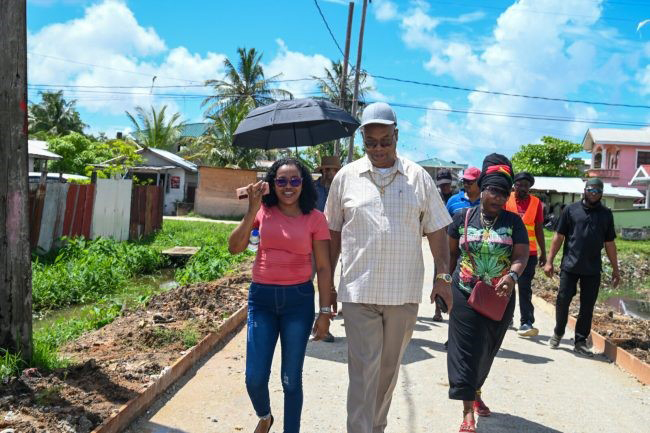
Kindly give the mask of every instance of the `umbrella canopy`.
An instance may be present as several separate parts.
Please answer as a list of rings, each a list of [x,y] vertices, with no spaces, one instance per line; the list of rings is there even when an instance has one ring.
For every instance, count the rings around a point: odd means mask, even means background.
[[[329,101],[306,98],[281,101],[252,110],[238,126],[233,143],[236,146],[267,149],[280,148],[286,148],[316,145],[327,141],[351,136],[359,126],[359,122],[348,113]]]

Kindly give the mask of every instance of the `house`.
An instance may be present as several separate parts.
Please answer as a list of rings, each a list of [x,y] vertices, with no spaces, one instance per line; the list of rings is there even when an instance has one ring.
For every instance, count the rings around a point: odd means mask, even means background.
[[[429,159],[417,162],[417,164],[421,165],[429,174],[435,180],[438,171],[445,169],[450,171],[454,180],[458,179],[462,173],[462,171],[469,166],[466,164],[459,164],[454,161],[446,161],[439,158],[434,157]]]
[[[239,200],[235,191],[237,188],[245,186],[258,180],[258,172],[255,170],[250,170],[205,166],[199,167],[199,187],[197,191],[195,208],[196,212],[201,215],[218,218],[223,217],[240,217],[244,215],[248,208],[248,200]]]
[[[59,160],[63,157],[55,153],[49,151],[47,142],[38,140],[28,140],[28,158],[29,172],[40,171],[46,161],[51,160]],[[35,170],[36,166],[39,170]]]
[[[638,167],[631,180],[629,185],[645,186],[645,209],[650,209],[650,164],[645,164]]]
[[[545,204],[550,212],[559,215],[560,210],[566,205],[573,203],[581,199],[584,193],[585,182],[583,179],[575,177],[553,177],[535,176],[535,183],[531,188],[531,192],[540,198]],[[643,194],[634,188],[615,186],[608,182],[604,182],[604,188],[602,201],[604,205],[612,209],[634,209],[634,202],[643,197]]]
[[[128,168],[127,178],[136,177],[139,182],[150,180],[152,185],[164,186],[164,196],[163,215],[176,215],[177,203],[194,204],[195,194],[198,183],[198,167],[194,164],[169,151],[155,148],[146,147],[138,150],[137,153],[142,156],[143,160],[139,165]],[[114,159],[95,166],[101,167],[116,161]]]
[[[590,177],[598,177],[616,187],[628,187],[631,180],[637,170],[641,165],[650,164],[650,128],[631,129],[589,128],[586,133],[582,143],[584,150],[592,153],[591,164],[587,172]],[[639,186],[640,190],[645,190],[648,186]]]

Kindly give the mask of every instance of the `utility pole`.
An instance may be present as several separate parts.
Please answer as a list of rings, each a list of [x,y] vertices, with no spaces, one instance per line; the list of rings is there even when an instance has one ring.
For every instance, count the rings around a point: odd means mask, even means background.
[[[28,219],[28,161],[27,138],[27,62],[26,39],[26,0],[4,0],[0,12],[0,86],[0,347],[13,353],[20,353],[23,359],[29,363],[32,356],[32,320],[31,265]]]
[[[364,0],[363,4],[360,31],[358,46],[358,50],[356,62],[354,90],[351,115],[356,116],[358,104],[359,82],[361,71],[361,64],[363,41],[365,22],[368,0]],[[347,161],[349,163],[353,161],[354,147],[354,133],[350,138],[349,143]]]
[[[340,87],[340,107],[345,110],[346,104],[346,98],[347,76],[349,57],[350,43],[352,26],[354,7],[354,2],[350,0],[349,5],[348,16],[345,47],[342,71]],[[335,155],[340,158],[340,139],[337,139],[335,146]]]

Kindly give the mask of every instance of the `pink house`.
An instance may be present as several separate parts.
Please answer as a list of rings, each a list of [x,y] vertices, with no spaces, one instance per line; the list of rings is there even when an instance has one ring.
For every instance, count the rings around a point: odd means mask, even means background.
[[[583,148],[592,153],[591,164],[587,171],[589,177],[598,177],[614,186],[627,187],[640,165],[650,164],[650,128],[634,129],[589,128],[583,140]],[[638,188],[644,191],[647,187]]]

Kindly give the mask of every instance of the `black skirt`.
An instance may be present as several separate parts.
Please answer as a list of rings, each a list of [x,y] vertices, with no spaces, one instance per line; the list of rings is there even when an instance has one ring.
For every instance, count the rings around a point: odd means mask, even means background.
[[[449,325],[447,364],[450,388],[449,393],[449,399],[470,401],[475,400],[475,392],[481,388],[487,377],[495,357],[501,345],[513,316],[516,300],[515,289],[512,294],[501,321],[494,321],[475,311],[467,302],[469,295],[453,285],[452,289],[453,301],[453,307],[450,314]]]

